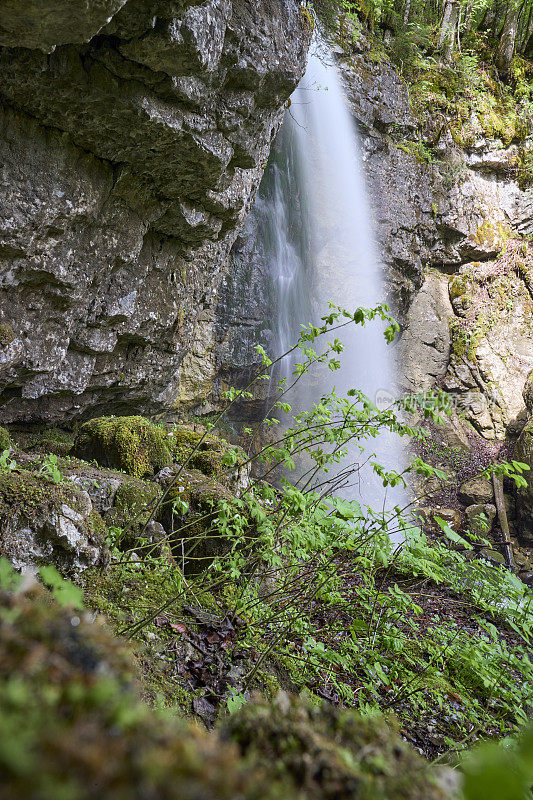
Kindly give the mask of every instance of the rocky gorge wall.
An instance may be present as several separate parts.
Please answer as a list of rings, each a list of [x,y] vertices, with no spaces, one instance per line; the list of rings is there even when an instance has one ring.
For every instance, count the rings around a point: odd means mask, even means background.
[[[297,0],[210,0],[206,2],[127,0],[3,3],[0,12],[0,187],[0,418],[4,422],[69,420],[106,411],[154,413],[196,400],[210,389],[210,374],[198,373],[196,349],[205,343],[228,253],[257,186],[286,101],[303,73],[308,38]]]
[[[516,435],[526,416],[522,393],[526,375],[533,365],[533,336],[530,324],[531,287],[523,280],[533,255],[528,237],[533,231],[531,193],[519,179],[518,165],[524,157],[524,136],[515,119],[497,124],[471,107],[458,118],[443,94],[428,95],[423,111],[416,102],[416,93],[383,52],[376,52],[359,27],[357,36],[347,35],[334,51],[352,113],[359,130],[365,173],[389,301],[402,326],[399,356],[403,389],[420,392],[440,385],[449,390],[461,414],[487,439],[504,438],[507,432]],[[218,310],[217,342],[221,383],[237,378],[246,365],[257,360],[253,348],[258,341],[267,346],[272,340],[272,279],[257,240],[257,221],[251,213],[231,252],[232,266],[224,283]],[[469,313],[461,309],[460,288],[468,280],[457,275],[470,275]],[[475,339],[475,348],[465,343],[465,337]]]

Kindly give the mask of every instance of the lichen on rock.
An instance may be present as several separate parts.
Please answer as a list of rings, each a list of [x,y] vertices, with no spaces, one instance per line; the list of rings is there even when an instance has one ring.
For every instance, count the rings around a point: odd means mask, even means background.
[[[7,557],[17,569],[37,568],[42,565],[52,563],[65,575],[77,575],[89,566],[104,565],[108,559],[108,552],[105,540],[105,525],[98,513],[93,510],[91,501],[87,493],[72,485],[56,484],[39,475],[26,470],[17,470],[0,475],[0,555]]]

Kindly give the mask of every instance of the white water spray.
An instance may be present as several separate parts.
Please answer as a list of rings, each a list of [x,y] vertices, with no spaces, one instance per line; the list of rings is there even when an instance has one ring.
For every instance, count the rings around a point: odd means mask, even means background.
[[[348,110],[340,79],[330,54],[323,45],[315,44],[306,73],[291,99],[291,105],[284,123],[280,147],[287,156],[285,179],[278,167],[274,167],[269,200],[273,247],[270,251],[271,273],[278,292],[278,352],[284,352],[295,342],[300,323],[317,322],[328,310],[328,301],[352,311],[360,306],[372,308],[384,299],[380,265],[374,240],[355,126]],[[388,398],[387,406],[395,395],[393,355],[383,336],[384,322],[375,320],[362,327],[353,325],[343,329],[340,335],[345,347],[339,371],[301,382],[297,397],[290,398],[295,406],[308,407],[333,388],[343,397],[351,387],[361,389],[378,407]],[[406,503],[406,494],[398,489],[385,491],[369,467],[360,470],[338,493],[362,503],[387,509]],[[345,460],[363,462],[373,453],[386,469],[401,470],[404,461],[403,448],[399,436],[383,434],[368,444],[371,451],[362,455],[355,449]],[[297,204],[299,220],[298,230],[287,224],[288,214]]]

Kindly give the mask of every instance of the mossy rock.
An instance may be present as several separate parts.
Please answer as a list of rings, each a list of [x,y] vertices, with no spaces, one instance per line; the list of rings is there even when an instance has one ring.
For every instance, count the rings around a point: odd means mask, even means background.
[[[54,428],[45,430],[35,444],[33,449],[37,452],[46,453],[51,453],[61,457],[69,455],[74,445],[74,435],[69,432]]]
[[[18,425],[12,427],[11,436],[18,448],[24,452],[48,453],[52,453],[61,457],[68,456],[73,447],[74,443],[74,435],[72,432],[56,427],[47,428],[43,429],[42,426],[22,426]]]
[[[396,798],[404,800],[442,800],[448,795],[439,784],[438,774],[399,736],[394,721],[379,715],[363,716],[325,703],[317,707],[281,692],[274,702],[258,701],[244,706],[222,725],[222,736],[237,742],[243,755],[257,763],[268,765],[269,780],[289,778],[294,787],[303,789],[303,797],[310,800],[385,800]]]
[[[109,555],[105,539],[106,527],[100,516],[93,510],[91,501],[87,494],[71,483],[54,483],[43,476],[26,470],[18,469],[0,476],[0,553],[19,568],[37,567],[42,564],[53,563],[62,573],[75,575],[92,565],[107,563]]]
[[[153,474],[172,463],[171,444],[167,432],[141,416],[129,417],[99,417],[83,424],[76,438],[73,452],[74,456],[88,461],[95,460],[103,466],[118,469],[138,478]]]
[[[181,472],[175,483],[169,490],[162,507],[161,521],[170,535],[170,542],[174,554],[180,564],[186,554],[185,570],[190,574],[195,574],[208,567],[215,557],[228,551],[230,544],[226,538],[217,534],[213,524],[219,504],[224,501],[230,503],[234,502],[235,497],[225,485],[197,470],[186,470]]]
[[[245,457],[243,452],[237,447],[223,439],[211,433],[205,434],[205,430],[193,430],[185,428],[178,428],[170,434],[174,442],[173,455],[178,464],[186,464],[187,468],[199,470],[207,475],[219,475],[228,469],[223,462],[224,455],[230,451],[236,451],[238,456],[237,465],[243,464]]]
[[[45,591],[37,588],[29,595],[0,594],[0,795],[11,800],[58,800],[91,800],[96,797],[171,800],[176,797],[191,800],[258,800],[262,798],[295,800],[295,795],[275,787],[264,789],[264,772],[239,760],[236,747],[192,724],[151,709],[141,703],[134,690],[131,652],[109,635],[99,619],[93,623],[82,614],[59,608]]]
[[[122,528],[134,529],[145,524],[151,517],[162,494],[160,486],[156,483],[140,479],[128,478],[121,483],[116,492],[113,506],[105,515],[107,525]]]
[[[0,427],[0,452],[10,449],[11,445],[11,438],[9,433],[7,429],[1,426]]]

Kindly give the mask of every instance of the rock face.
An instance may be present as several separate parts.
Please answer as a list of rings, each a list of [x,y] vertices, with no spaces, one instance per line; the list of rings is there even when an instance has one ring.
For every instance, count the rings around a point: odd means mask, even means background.
[[[88,406],[113,412],[162,410],[194,393],[195,360],[186,355],[211,319],[228,252],[257,185],[283,106],[302,74],[308,37],[297,0],[262,0],[252,3],[223,0],[175,3],[170,0],[97,0],[38,4],[27,1],[3,3],[0,12],[1,126],[0,143],[0,416],[4,421],[51,420],[82,416]]]
[[[443,387],[453,396],[458,407],[477,430],[487,439],[503,438],[506,434],[516,438],[527,418],[522,390],[533,360],[533,331],[531,327],[531,314],[533,310],[533,285],[529,278],[533,263],[533,249],[528,241],[519,243],[511,240],[505,244],[505,251],[500,258],[466,264],[450,279],[449,288],[454,313],[449,319],[451,334],[451,352]]]
[[[20,470],[0,476],[0,555],[7,557],[17,569],[29,569],[52,563],[65,575],[76,575],[88,567],[105,564],[108,554],[103,535],[104,523],[93,510],[92,502],[87,492],[78,488],[55,485],[41,477],[25,471]]]
[[[509,238],[530,230],[532,204],[515,179],[512,166],[518,159],[517,144],[508,144],[479,128],[466,144],[454,134],[454,121],[440,111],[416,117],[405,81],[387,58],[377,58],[362,30],[353,38],[349,31],[334,55],[345,86],[347,99],[359,131],[367,188],[391,307],[404,328],[400,352],[406,390],[425,391],[446,377],[453,348],[453,328],[458,311],[448,296],[448,275],[490,264],[499,271],[502,266],[498,258]],[[258,362],[252,347],[259,341],[268,348],[275,340],[277,322],[271,275],[258,239],[262,230],[261,208],[255,206],[231,253],[231,267],[223,285],[217,312],[216,342],[221,354],[217,367],[221,383],[247,379],[250,365]],[[514,319],[504,318],[495,304],[486,357],[468,386],[453,377],[458,407],[479,432],[490,438],[500,438],[523,410],[521,395],[524,371],[533,359],[533,339],[524,340],[530,297],[518,275],[516,290],[526,294],[515,304]],[[505,382],[497,403],[492,398],[495,380]],[[510,360],[505,345],[510,335],[513,354]],[[458,371],[466,371],[461,357]],[[282,141],[282,130],[273,149]],[[482,358],[484,342],[477,352]],[[511,282],[514,270],[507,269]]]
[[[450,355],[450,334],[449,319],[453,313],[448,294],[448,281],[446,277],[438,274],[428,274],[422,286],[415,296],[409,310],[406,327],[400,343],[399,356],[402,361],[405,388],[411,392],[425,391],[432,388],[446,373]]]

